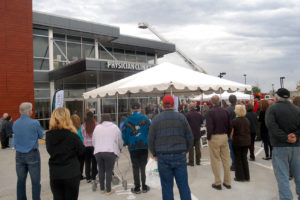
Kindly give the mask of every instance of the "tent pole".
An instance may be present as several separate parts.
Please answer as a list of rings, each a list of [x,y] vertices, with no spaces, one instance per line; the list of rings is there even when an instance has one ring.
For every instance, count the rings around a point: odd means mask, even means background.
[[[118,103],[119,99],[118,93],[117,92],[117,97],[116,110],[116,123],[118,127],[118,107],[119,101]]]
[[[100,97],[97,97],[97,121],[100,122],[101,120],[101,101]]]

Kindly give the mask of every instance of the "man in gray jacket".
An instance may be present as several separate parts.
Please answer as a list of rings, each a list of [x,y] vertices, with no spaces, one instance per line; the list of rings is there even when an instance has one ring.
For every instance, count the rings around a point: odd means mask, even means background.
[[[296,191],[298,196],[298,200],[300,200],[300,139],[300,108],[290,103],[289,99],[290,93],[286,88],[280,88],[276,93],[277,102],[273,105],[267,109],[265,122],[267,127],[269,131],[270,141],[273,147],[273,153],[272,162],[274,170],[278,185],[280,200],[292,200],[293,198],[290,188],[289,179],[289,169],[295,177]]]

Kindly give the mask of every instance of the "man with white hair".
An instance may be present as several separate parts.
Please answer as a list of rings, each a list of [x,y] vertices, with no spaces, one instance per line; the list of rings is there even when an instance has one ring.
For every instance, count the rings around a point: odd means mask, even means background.
[[[28,102],[24,102],[20,104],[19,110],[22,117],[16,120],[13,126],[13,131],[15,139],[16,159],[16,171],[18,179],[17,182],[17,200],[22,200],[27,199],[26,194],[26,183],[27,173],[29,172],[31,178],[32,188],[32,200],[40,200],[40,194],[41,190],[40,177],[41,177],[40,172],[41,172],[40,165],[40,154],[38,148],[38,139],[43,137],[43,129],[38,121],[30,118],[33,112],[32,109],[32,104]]]
[[[292,193],[290,189],[289,178],[289,169],[294,176],[295,183],[296,187],[296,192],[298,196],[298,200],[300,200],[300,139],[300,108],[295,105],[291,104],[289,100],[290,94],[288,90],[284,88],[280,88],[276,93],[276,97],[277,102],[268,108],[266,112],[266,125],[268,129],[271,144],[273,147],[273,151],[272,162],[275,176],[277,180],[279,192],[280,200],[292,200],[293,198]]]
[[[5,137],[5,131],[6,121],[7,123],[6,118],[8,117],[8,113],[4,113],[2,118],[0,120],[0,133],[1,143],[2,149],[6,148],[5,139],[6,135]]]

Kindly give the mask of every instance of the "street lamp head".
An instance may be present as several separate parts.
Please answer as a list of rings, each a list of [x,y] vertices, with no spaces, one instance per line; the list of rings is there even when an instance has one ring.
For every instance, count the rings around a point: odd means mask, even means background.
[[[139,22],[138,24],[138,28],[145,29],[147,29],[149,25],[148,24],[148,23],[143,22]]]

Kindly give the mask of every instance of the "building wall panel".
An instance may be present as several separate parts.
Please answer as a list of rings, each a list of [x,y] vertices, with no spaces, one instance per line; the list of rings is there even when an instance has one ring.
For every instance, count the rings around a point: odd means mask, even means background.
[[[5,112],[12,116],[13,120],[15,120],[20,116],[19,111],[19,104],[26,101],[31,102],[34,106],[34,95],[33,72],[33,51],[32,28],[32,0],[0,0],[0,9],[1,13],[0,18],[1,25],[0,38],[0,97],[1,101],[0,106],[0,117]]]

